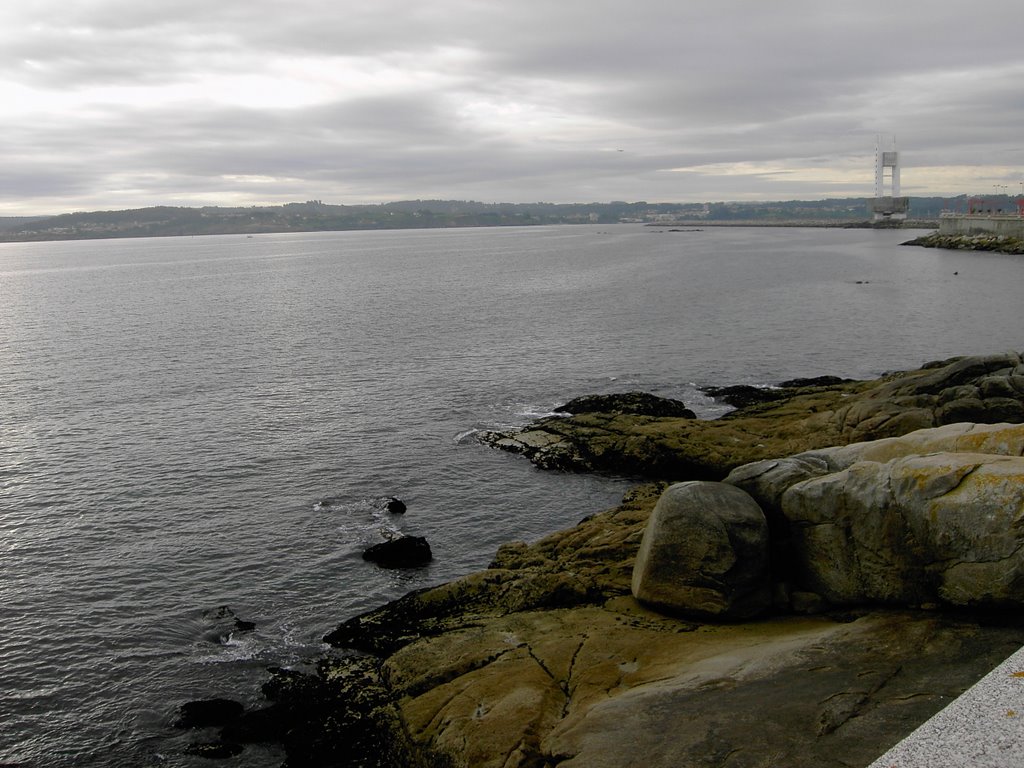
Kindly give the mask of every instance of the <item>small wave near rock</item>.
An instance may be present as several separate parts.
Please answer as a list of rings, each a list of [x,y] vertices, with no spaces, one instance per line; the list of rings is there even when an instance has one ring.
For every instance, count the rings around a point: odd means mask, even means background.
[[[255,623],[238,617],[229,606],[224,605],[203,612],[203,620],[207,627],[203,634],[204,639],[215,644],[226,645],[231,643],[237,633],[249,633],[256,629]]]

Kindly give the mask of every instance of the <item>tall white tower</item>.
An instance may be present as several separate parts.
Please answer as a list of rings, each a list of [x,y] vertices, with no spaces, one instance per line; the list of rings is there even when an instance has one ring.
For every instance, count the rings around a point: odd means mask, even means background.
[[[896,149],[895,138],[878,135],[876,142],[875,195],[870,207],[875,222],[900,222],[906,219],[909,206],[909,199],[900,195],[900,171],[899,154]],[[889,188],[887,194],[886,185],[887,178]]]
[[[878,198],[888,196],[893,197],[899,197],[900,191],[900,177],[899,154],[895,146],[895,138],[878,135],[876,139],[876,164],[875,197]],[[890,182],[890,190],[887,196],[885,189],[886,171]]]

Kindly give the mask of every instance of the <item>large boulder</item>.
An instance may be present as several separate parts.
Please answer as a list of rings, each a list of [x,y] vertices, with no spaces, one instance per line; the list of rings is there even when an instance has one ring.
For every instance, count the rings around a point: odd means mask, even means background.
[[[639,601],[659,610],[685,615],[725,619],[744,619],[762,613],[771,603],[769,564],[768,527],[762,511],[748,494],[734,486],[713,482],[691,481],[670,486],[659,499],[647,524],[633,570],[632,593]]]
[[[768,459],[743,465],[731,471],[724,481],[750,493],[773,523],[781,516],[781,496],[788,488],[798,482],[841,471],[860,461],[885,462],[905,456],[944,452],[1024,456],[1024,425],[1003,423],[995,424],[957,423],[935,428],[923,429],[899,436],[807,451],[785,457]]]
[[[942,453],[896,459],[883,463],[864,461],[839,472],[792,485],[782,496],[782,511],[791,525],[794,551],[798,554],[804,584],[834,604],[877,602],[894,604],[943,603],[956,606],[1024,605],[1024,458],[962,453]]]
[[[755,463],[735,469],[725,480],[754,496],[769,518],[776,562],[785,562],[790,569],[773,574],[794,589],[814,591],[836,605],[875,602],[902,604],[936,603],[958,606],[1024,605],[1024,424],[975,425],[955,424],[898,437],[803,453],[792,457]]]

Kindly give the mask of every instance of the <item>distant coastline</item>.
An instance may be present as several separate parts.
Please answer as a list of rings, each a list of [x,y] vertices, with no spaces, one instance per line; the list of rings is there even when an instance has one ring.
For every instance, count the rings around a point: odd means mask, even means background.
[[[695,204],[634,202],[586,203],[483,203],[472,201],[418,200],[369,205],[332,205],[318,201],[259,207],[186,207],[160,206],[129,210],[80,212],[34,217],[0,217],[0,242],[17,242],[241,234],[245,235],[299,232],[412,229],[569,224],[643,224],[655,227],[713,227],[732,226],[755,227],[808,227],[871,228],[864,198],[846,198],[837,200]],[[904,228],[936,228],[940,210],[951,201],[934,198],[914,198],[911,203],[916,218],[903,223]]]
[[[868,220],[826,220],[818,219],[764,220],[751,219],[730,221],[685,220],[677,222],[652,224],[646,225],[652,227],[685,227],[689,228],[720,227],[763,227],[870,229],[935,229],[938,225],[938,219],[908,219],[895,226],[878,226]]]

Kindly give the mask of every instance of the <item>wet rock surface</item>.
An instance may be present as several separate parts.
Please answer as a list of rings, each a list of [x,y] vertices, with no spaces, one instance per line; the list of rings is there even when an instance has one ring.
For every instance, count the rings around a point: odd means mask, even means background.
[[[961,422],[981,423],[1024,422],[1024,362],[1017,352],[996,355],[960,358],[933,363],[914,371],[895,373],[876,381],[854,382],[827,378],[786,382],[811,385],[784,388],[785,397],[751,403],[716,420],[591,412],[541,419],[522,430],[481,432],[479,438],[484,444],[523,455],[541,468],[577,472],[595,472],[671,480],[720,480],[741,464],[823,448],[905,434],[914,430]]]
[[[362,555],[363,559],[373,562],[384,568],[412,568],[424,566],[433,560],[431,548],[425,537],[413,536],[399,536],[387,541],[369,547]]]
[[[214,698],[187,702],[179,707],[178,717],[174,723],[175,727],[184,729],[226,725],[241,716],[244,711],[243,705],[238,701],[222,698]]]
[[[256,623],[239,618],[229,606],[224,605],[204,611],[202,617],[207,629],[203,635],[208,641],[220,644],[224,644],[230,641],[235,634],[251,632],[256,629]]]
[[[583,396],[572,400],[565,404],[556,408],[556,412],[575,414],[588,413],[627,414],[662,417],[696,418],[695,414],[681,401],[669,398],[660,397],[644,392],[630,392],[616,394]]]

